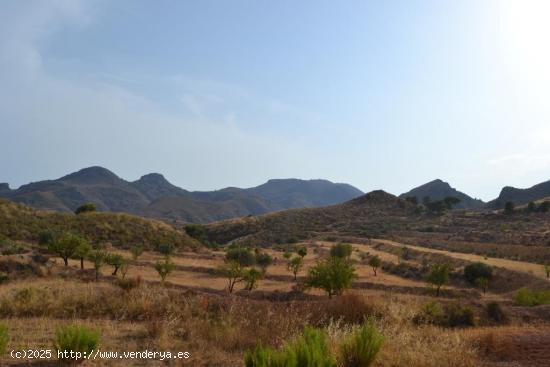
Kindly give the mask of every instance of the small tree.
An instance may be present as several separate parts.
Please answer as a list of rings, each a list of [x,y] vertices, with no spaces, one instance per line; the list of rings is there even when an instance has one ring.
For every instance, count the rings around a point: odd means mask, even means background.
[[[514,212],[515,208],[515,206],[513,202],[509,201],[508,200],[505,204],[504,213],[507,214],[512,214]]]
[[[96,281],[98,280],[99,276],[100,269],[102,268],[105,262],[108,255],[107,253],[101,250],[96,250],[92,251],[88,254],[88,258],[93,264],[95,271],[95,277]]]
[[[73,253],[73,258],[80,260],[80,268],[84,270],[84,261],[88,254],[92,249],[92,247],[85,241],[84,240],[77,248],[74,254]]]
[[[155,265],[155,269],[158,273],[161,278],[161,281],[164,283],[165,280],[170,273],[172,273],[175,268],[175,264],[172,263],[169,258],[165,258],[164,260],[157,261]]]
[[[258,270],[255,268],[252,268],[245,270],[243,274],[243,278],[245,282],[245,289],[249,291],[250,291],[256,288],[258,284],[258,282],[261,278],[262,277],[262,273]]]
[[[283,257],[286,259],[290,259],[292,257],[292,253],[288,251],[286,251],[283,253]]]
[[[61,237],[55,240],[51,241],[48,245],[49,250],[57,255],[63,259],[65,266],[68,266],[68,259],[74,256],[77,251],[79,247],[86,243],[85,239],[81,237],[71,233],[65,232]]]
[[[332,246],[330,251],[330,255],[331,257],[344,258],[348,258],[351,256],[352,250],[352,245],[343,243],[339,243]]]
[[[430,269],[429,273],[425,276],[425,280],[436,287],[436,296],[439,296],[442,286],[448,283],[450,275],[450,266],[447,264],[433,264]]]
[[[381,265],[381,260],[379,256],[378,255],[374,255],[376,256],[372,256],[369,260],[368,263],[372,268],[374,275],[377,276],[377,270]]]
[[[547,278],[550,278],[550,262],[547,262],[544,266],[544,268]]]
[[[297,254],[303,259],[307,254],[307,248],[304,246],[303,246],[298,249]]]
[[[174,245],[170,243],[163,243],[159,245],[158,244],[157,250],[166,257],[170,256],[174,251],[175,249]]]
[[[255,262],[255,257],[253,253],[248,248],[244,248],[238,247],[240,248],[234,248],[228,250],[225,257],[227,261],[234,261],[238,263],[242,267],[252,266]]]
[[[116,276],[119,269],[122,265],[126,262],[123,256],[119,254],[115,254],[111,253],[110,255],[109,253],[106,260],[108,264],[114,267],[114,271],[113,271],[112,275]]]
[[[143,254],[144,248],[142,245],[140,245],[132,247],[130,251],[133,259],[134,261],[136,260]]]
[[[303,258],[299,256],[296,256],[289,260],[289,261],[287,265],[288,270],[292,272],[294,276],[294,279],[296,282],[297,278],[297,274],[303,266]]]
[[[309,269],[308,276],[306,283],[306,287],[320,288],[326,291],[330,299],[334,295],[338,295],[351,286],[352,282],[356,277],[355,270],[353,266],[345,259],[338,257],[332,257],[326,260],[321,261]]]
[[[532,212],[536,211],[536,204],[532,201],[530,201],[527,206],[527,210],[528,212]]]
[[[466,280],[472,284],[477,284],[477,279],[484,278],[488,280],[492,279],[493,271],[492,267],[486,264],[479,262],[474,262],[476,263],[469,264],[464,267],[464,276]]]
[[[489,279],[484,277],[480,277],[476,279],[475,283],[483,292],[485,294],[489,286]]]
[[[92,203],[87,203],[80,206],[75,210],[75,214],[80,214],[85,213],[94,212],[97,210],[96,206]]]
[[[228,279],[228,289],[229,293],[233,292],[235,284],[239,282],[244,280],[243,275],[244,277],[244,270],[240,264],[236,261],[232,260],[226,260],[223,265],[218,268],[218,274]]]
[[[259,252],[255,254],[255,262],[261,269],[263,275],[265,275],[268,267],[273,264],[273,258],[267,253],[263,252]]]

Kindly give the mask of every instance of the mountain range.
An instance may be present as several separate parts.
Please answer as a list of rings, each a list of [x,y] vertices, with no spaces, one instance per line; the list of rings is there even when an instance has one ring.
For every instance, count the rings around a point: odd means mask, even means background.
[[[83,169],[55,180],[47,180],[26,184],[15,190],[10,189],[8,184],[0,184],[0,196],[18,202],[30,205],[39,209],[71,212],[84,203],[93,202],[100,211],[125,212],[145,216],[196,223],[204,223],[236,217],[262,214],[286,209],[325,206],[347,201],[363,194],[359,189],[347,184],[334,183],[324,180],[273,179],[259,186],[245,189],[230,187],[215,191],[187,191],[168,182],[161,174],[155,173],[148,174],[133,182],[126,181],[107,169],[95,166]]]
[[[497,198],[487,203],[488,207],[499,209],[504,207],[505,203],[509,201],[513,202],[516,205],[520,205],[525,204],[531,201],[536,201],[548,198],[550,197],[550,180],[535,185],[529,188],[523,189],[516,188],[509,186],[504,187]]]

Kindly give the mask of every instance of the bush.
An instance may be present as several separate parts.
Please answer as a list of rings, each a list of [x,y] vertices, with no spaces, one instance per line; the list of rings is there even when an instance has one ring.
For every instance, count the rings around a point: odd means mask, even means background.
[[[424,324],[434,325],[446,327],[475,326],[475,315],[474,311],[471,307],[458,304],[453,304],[444,308],[438,303],[432,301],[423,305],[420,311],[413,318],[413,322],[419,325]]]
[[[486,309],[488,318],[494,321],[499,323],[503,323],[507,321],[508,319],[507,315],[506,314],[498,302],[491,302],[489,304],[488,302]]]
[[[175,264],[170,261],[169,258],[164,259],[166,260],[161,261],[157,261],[155,265],[155,269],[158,273],[161,278],[161,281],[164,282],[167,276],[171,273],[172,273],[175,268]]]
[[[4,355],[6,351],[9,341],[9,332],[7,326],[3,324],[0,324],[0,356]]]
[[[162,243],[157,246],[157,251],[166,256],[168,256],[172,254],[174,252],[175,248],[173,244],[169,243]]]
[[[550,304],[550,291],[546,290],[536,290],[525,288],[521,288],[523,289],[518,290],[514,296],[514,300],[517,305],[524,306],[535,306],[547,304]]]
[[[95,205],[92,203],[87,203],[80,206],[75,210],[75,214],[79,215],[78,214],[90,212],[94,212],[97,210]]]
[[[122,289],[127,292],[128,292],[133,289],[139,287],[141,284],[141,277],[137,276],[139,277],[134,278],[130,278],[126,279],[126,278],[119,279],[114,283],[117,285]]]
[[[440,290],[442,286],[448,283],[450,275],[450,266],[447,264],[434,264],[430,267],[430,271],[425,275],[425,280],[430,284],[436,287],[436,296],[440,296]]]
[[[327,335],[322,331],[317,329],[306,327],[302,335],[284,346],[281,350],[276,350],[258,345],[254,351],[247,351],[244,358],[245,367],[323,367],[336,367],[336,361],[330,350]]]
[[[338,243],[338,244],[333,245],[330,250],[330,256],[332,257],[343,258],[347,258],[351,256],[352,250],[352,246],[349,244],[342,243]]]
[[[433,325],[443,325],[445,322],[445,312],[440,304],[432,301],[431,301],[424,304],[421,309],[413,318],[413,323],[420,325],[424,324]]]
[[[473,308],[469,306],[462,306],[458,304],[453,304],[446,309],[446,313],[447,325],[450,327],[475,326],[475,316]]]
[[[98,346],[100,338],[100,334],[99,331],[85,326],[72,324],[58,329],[56,333],[53,345],[55,351],[69,353],[68,355],[59,355],[61,360],[74,363],[81,361],[94,350],[96,350]],[[70,358],[71,351],[75,354],[73,359]]]
[[[253,253],[247,248],[242,248],[233,248],[228,250],[225,257],[226,261],[232,261],[237,262],[240,266],[244,267],[253,265],[255,262],[255,257]]]
[[[321,261],[309,269],[308,277],[306,282],[306,286],[312,288],[320,288],[326,291],[330,299],[334,295],[340,295],[347,288],[351,287],[352,281],[356,278],[355,269],[347,260],[339,257],[332,257],[327,260]]]
[[[472,284],[476,284],[476,280],[480,278],[484,278],[488,280],[492,278],[493,274],[493,270],[491,266],[485,264],[480,262],[469,264],[464,267],[464,276],[466,280]]]
[[[343,339],[340,345],[340,353],[343,367],[368,367],[373,363],[383,343],[383,337],[372,322],[368,322],[352,334]]]

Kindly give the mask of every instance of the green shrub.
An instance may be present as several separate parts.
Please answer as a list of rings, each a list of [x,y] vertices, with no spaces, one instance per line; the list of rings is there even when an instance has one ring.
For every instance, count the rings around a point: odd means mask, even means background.
[[[447,326],[452,327],[475,326],[475,314],[473,308],[469,306],[462,306],[458,304],[453,304],[446,309]]]
[[[8,281],[9,280],[9,276],[8,274],[4,272],[0,272],[0,284],[2,284]]]
[[[354,268],[347,259],[338,257],[332,257],[326,260],[317,262],[316,264],[309,269],[308,276],[306,282],[306,286],[310,288],[319,288],[325,290],[330,298],[334,295],[341,295],[343,291],[351,287],[353,281],[357,276]]]
[[[7,326],[3,324],[0,324],[0,356],[4,355],[6,351],[9,341],[9,332]]]
[[[342,258],[346,258],[350,257],[353,249],[351,245],[349,244],[343,243],[340,243],[333,245],[330,250],[330,256],[333,257]]]
[[[507,321],[508,319],[507,315],[506,314],[498,302],[491,302],[489,304],[488,302],[486,309],[488,318],[494,321],[499,323],[503,323]]]
[[[514,296],[514,300],[517,305],[524,306],[535,306],[547,304],[550,304],[550,291],[546,290],[536,290],[525,288],[521,288],[523,289],[518,290]]]
[[[473,309],[469,306],[463,306],[459,304],[453,304],[446,307],[443,307],[438,303],[431,301],[422,306],[421,310],[413,317],[413,322],[417,324],[426,324],[449,327],[475,326],[475,314]]]
[[[373,363],[383,343],[383,339],[373,322],[368,322],[355,332],[341,341],[340,348],[340,353],[342,365],[344,367],[368,367]]]
[[[464,276],[466,280],[472,284],[476,284],[476,280],[480,278],[484,278],[488,280],[492,278],[493,274],[493,270],[491,266],[485,264],[480,262],[469,264],[464,267]]]
[[[250,266],[254,264],[256,259],[254,254],[247,248],[242,248],[233,248],[228,250],[225,257],[226,261],[234,261],[238,263],[242,267]]]
[[[445,314],[442,306],[438,303],[431,301],[424,304],[421,309],[413,318],[413,322],[420,325],[420,324],[443,325],[445,322]]]
[[[79,214],[91,212],[95,212],[97,209],[94,203],[87,203],[80,206],[75,210],[75,214]]]
[[[100,340],[100,331],[81,325],[74,324],[59,328],[56,333],[53,343],[54,350],[57,352],[62,352],[69,353],[69,355],[59,355],[61,360],[69,362],[79,362],[97,348]],[[70,358],[71,351],[75,354],[73,359]]]
[[[306,327],[302,335],[287,344],[280,350],[276,350],[258,345],[254,351],[247,351],[244,358],[245,367],[336,367],[336,361],[329,348],[327,335],[322,331],[317,329]]]

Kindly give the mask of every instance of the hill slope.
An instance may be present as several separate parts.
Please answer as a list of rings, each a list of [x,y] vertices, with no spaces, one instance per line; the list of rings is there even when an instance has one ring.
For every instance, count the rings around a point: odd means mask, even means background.
[[[429,197],[433,200],[441,200],[448,196],[456,197],[462,201],[454,207],[459,209],[472,208],[479,208],[485,205],[483,201],[473,198],[451,187],[448,183],[438,179],[437,179],[415,188],[414,188],[408,192],[400,195],[401,198],[412,197],[417,197],[418,202],[422,202],[423,198]]]
[[[488,207],[493,208],[502,208],[507,201],[510,201],[517,205],[525,204],[531,201],[535,201],[544,199],[550,196],[550,180],[538,184],[526,189],[520,189],[508,186],[504,187],[501,191],[497,199],[493,200],[487,204]]]
[[[90,213],[78,215],[47,211],[39,211],[25,205],[12,202],[0,198],[0,239],[7,238],[14,240],[37,241],[43,232],[52,231],[57,232],[68,231],[81,234],[95,244],[110,243],[114,245],[127,248],[141,244],[150,248],[163,243],[171,243],[181,247],[190,247],[195,248],[201,245],[183,231],[175,228],[163,222],[120,213]]]
[[[125,181],[107,169],[100,167],[90,167],[54,180],[47,180],[24,185],[16,190],[10,190],[8,184],[0,184],[0,196],[18,202],[30,205],[39,209],[71,212],[84,203],[92,202],[102,211],[124,212],[152,217],[198,223],[204,223],[242,216],[263,214],[275,211],[293,208],[314,207],[340,203],[361,195],[361,191],[349,185],[337,184],[324,180],[305,180],[289,179],[271,180],[260,186],[246,189],[230,188],[207,192],[189,192],[170,183],[161,174],[155,173],[145,175],[133,182]]]

